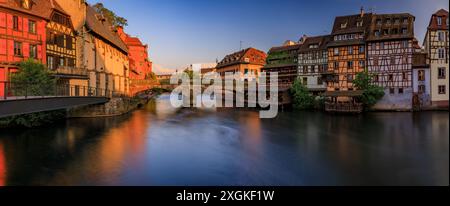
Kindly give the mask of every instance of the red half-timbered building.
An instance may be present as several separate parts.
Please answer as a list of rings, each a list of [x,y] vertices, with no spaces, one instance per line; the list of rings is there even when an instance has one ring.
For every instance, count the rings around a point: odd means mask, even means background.
[[[10,73],[18,70],[18,64],[22,61],[31,58],[35,59],[45,64],[46,62],[45,55],[46,57],[46,17],[42,15],[47,9],[44,5],[35,3],[35,1],[29,0],[0,0],[0,96],[4,95],[5,88],[6,84],[4,82],[10,79]]]

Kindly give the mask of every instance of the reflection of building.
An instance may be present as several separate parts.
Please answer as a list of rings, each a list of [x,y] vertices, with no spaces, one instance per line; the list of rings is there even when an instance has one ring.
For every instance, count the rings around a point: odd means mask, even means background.
[[[448,78],[449,70],[449,31],[448,33],[449,26],[448,11],[441,9],[432,15],[427,31],[424,41],[424,46],[429,58],[431,78],[431,98],[433,106],[437,106],[448,107],[449,95],[449,76]]]
[[[298,55],[298,51],[301,45],[301,44],[290,41],[286,41],[284,45],[278,47],[274,47],[269,50],[268,55],[266,60],[266,64],[262,70],[262,71],[267,73],[274,72],[278,72],[278,85],[285,85],[290,86],[294,81],[297,77],[297,69]]]
[[[9,74],[18,70],[18,65],[20,62],[29,58],[33,58],[45,64],[46,42],[46,23],[47,17],[43,11],[47,11],[49,5],[49,1],[37,0],[25,0],[21,1],[15,0],[0,0],[0,96],[4,95],[5,84],[1,81],[10,81]]]
[[[340,16],[335,18],[332,34],[332,39],[328,45],[328,69],[326,77],[327,85],[327,91],[325,94],[331,98],[332,102],[329,106],[333,110],[340,110],[335,107],[342,103],[345,109],[347,107],[354,111],[362,110],[361,105],[355,102],[357,96],[361,95],[361,92],[357,91],[353,84],[353,81],[357,73],[363,72],[366,66],[366,52],[365,39],[368,32],[372,17],[371,13],[365,14],[362,9],[359,15]],[[327,106],[325,110],[329,110]]]
[[[426,52],[421,49],[416,40],[413,45],[415,50],[413,54],[412,63],[412,77],[413,99],[413,107],[417,108],[418,107],[428,106],[431,102],[430,89],[430,72],[429,65],[427,62],[427,56]]]
[[[298,61],[298,74],[301,81],[310,91],[314,93],[318,93],[322,92],[326,90],[326,82],[322,78],[322,74],[327,70],[328,64],[327,49],[327,45],[330,40],[330,35],[325,36],[305,37],[304,43],[302,45],[299,50]]]
[[[152,71],[152,63],[149,59],[148,50],[148,45],[144,45],[139,38],[131,36],[125,33],[122,27],[118,27],[118,33],[121,39],[124,41],[128,48],[128,54],[130,63],[130,79],[137,79],[141,80],[143,79],[147,79]]]
[[[230,72],[235,73],[239,72],[244,75],[247,74],[251,74],[253,73],[256,77],[260,72],[261,68],[264,66],[267,56],[265,52],[258,50],[254,48],[248,48],[225,56],[224,59],[217,64],[216,71],[218,73],[224,78],[226,72]]]
[[[97,88],[97,92],[113,91],[117,93],[128,93],[129,89],[129,71],[128,48],[118,35],[116,29],[102,15],[98,13],[90,6],[82,0],[56,0],[59,4],[72,18],[73,25],[77,33],[77,67],[87,70],[89,77],[89,87],[93,88]]]
[[[412,58],[413,50],[412,46],[414,37],[414,21],[415,17],[409,14],[406,13],[402,14],[374,14],[372,17],[369,33],[367,40],[367,48],[368,52],[367,57],[367,63],[368,71],[374,75],[373,84],[383,87],[385,91],[385,96],[373,107],[380,109],[411,109],[412,93]]]

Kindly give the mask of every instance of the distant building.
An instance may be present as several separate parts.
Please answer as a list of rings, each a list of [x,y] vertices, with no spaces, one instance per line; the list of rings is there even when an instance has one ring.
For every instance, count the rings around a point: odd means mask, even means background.
[[[12,0],[0,0],[0,84],[0,96],[5,96],[5,91],[4,90],[7,85],[3,82],[10,80],[10,73],[17,72],[19,63],[29,58],[32,58],[44,64],[46,63],[46,23],[48,20],[49,6],[49,1],[27,0],[20,1]]]
[[[284,45],[277,47],[273,47],[269,50],[268,55],[266,61],[266,65],[262,69],[262,71],[267,73],[268,76],[270,72],[278,72],[278,85],[281,86],[290,87],[294,81],[297,77],[298,57],[298,52],[301,45],[297,43],[290,41],[286,41]]]
[[[254,48],[248,48],[243,50],[230,54],[224,57],[223,60],[218,63],[216,67],[216,72],[220,74],[223,77],[225,77],[225,73],[228,72],[236,73],[239,72],[244,75],[253,73],[257,77],[265,63],[267,55],[265,52],[258,50]]]
[[[428,60],[430,64],[431,82],[431,99],[433,106],[444,107],[448,107],[449,99],[449,30],[449,24],[448,11],[441,9],[432,15],[429,24],[426,35],[424,40],[424,44],[425,50],[428,55]]]
[[[413,53],[414,23],[415,17],[407,13],[401,13],[397,14],[373,14],[369,32],[367,39],[367,67],[370,74],[374,75],[373,84],[380,86],[384,88],[385,96],[372,108],[386,110],[410,110],[412,107],[412,63]]]
[[[312,93],[317,94],[326,91],[326,82],[324,81],[322,76],[325,71],[326,73],[328,66],[328,56],[327,45],[331,38],[328,34],[324,36],[305,37],[304,43],[300,46],[298,54],[298,76],[301,81]]]
[[[138,37],[133,37],[125,33],[122,27],[119,27],[117,30],[119,37],[124,41],[128,48],[128,53],[130,64],[130,79],[138,79],[140,80],[148,78],[148,76],[152,71],[152,63],[149,59],[148,50],[148,45],[146,44],[144,45]]]

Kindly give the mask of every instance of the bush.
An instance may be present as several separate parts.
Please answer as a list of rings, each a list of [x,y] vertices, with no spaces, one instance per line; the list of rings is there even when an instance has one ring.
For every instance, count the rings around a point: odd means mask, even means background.
[[[292,95],[293,101],[293,105],[295,109],[299,109],[302,110],[307,109],[311,109],[315,107],[315,97],[309,93],[309,92],[305,85],[303,85],[299,79],[296,79],[293,84],[290,90]]]
[[[363,95],[360,98],[361,102],[363,103],[366,108],[369,108],[376,104],[385,94],[383,88],[379,86],[371,84],[373,77],[373,75],[369,74],[367,70],[363,71],[365,72],[361,72],[356,75],[356,77],[353,82],[356,88],[363,91]]]
[[[26,96],[24,95],[32,96],[36,96],[51,95],[55,92],[56,80],[52,75],[50,71],[46,67],[46,66],[32,59],[29,59],[20,63],[19,67],[19,71],[11,75],[11,81],[13,85],[13,94],[16,96]]]

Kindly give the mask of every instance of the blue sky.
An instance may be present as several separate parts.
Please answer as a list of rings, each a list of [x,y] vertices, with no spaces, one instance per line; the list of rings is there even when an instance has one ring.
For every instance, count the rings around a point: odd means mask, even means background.
[[[306,0],[302,1],[282,0],[129,0],[87,0],[92,4],[100,1],[108,8],[127,19],[130,25],[124,29],[130,34],[138,36],[145,42],[149,44],[149,53],[154,65],[155,72],[160,73],[183,68],[190,64],[212,62],[223,57],[227,54],[239,50],[241,41],[244,48],[251,46],[267,52],[270,47],[280,45],[286,40],[298,40],[303,34],[310,35],[318,35],[330,33],[335,16],[349,15],[359,13],[361,5],[368,11],[371,7],[375,13],[399,13],[408,12],[416,16],[415,27],[415,35],[421,42],[425,33],[431,14],[441,8],[449,9],[449,0],[394,0],[390,1],[376,0]]]

